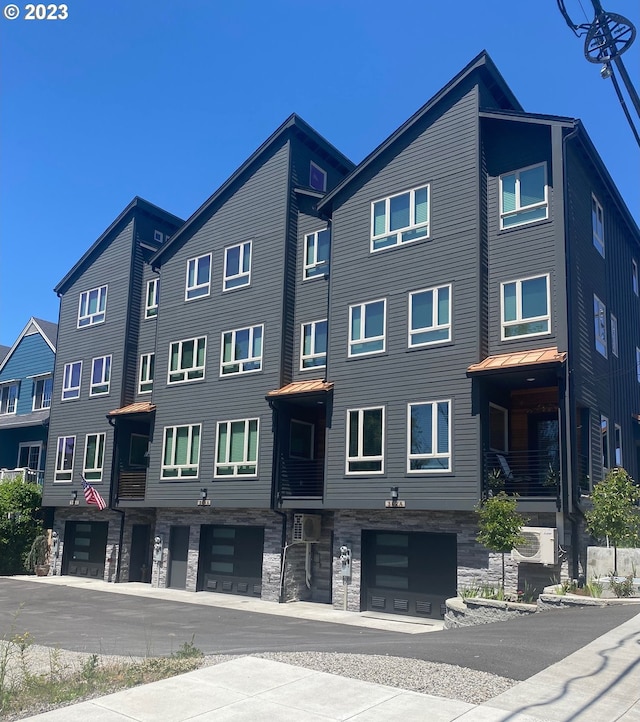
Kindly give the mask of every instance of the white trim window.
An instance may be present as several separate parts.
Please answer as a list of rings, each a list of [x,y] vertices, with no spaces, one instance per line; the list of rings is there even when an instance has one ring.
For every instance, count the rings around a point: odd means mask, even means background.
[[[80,396],[82,365],[82,360],[65,364],[64,368],[61,400],[65,400],[78,399]]]
[[[260,371],[262,367],[263,339],[263,324],[251,327],[233,330],[222,333],[221,376],[246,373]]]
[[[87,434],[85,444],[85,450],[83,471],[83,475],[88,482],[101,482],[103,479],[103,472],[105,441],[105,433],[97,433],[95,434]]]
[[[491,402],[489,404],[489,446],[491,450],[503,453],[508,453],[508,409]]]
[[[614,424],[614,459],[616,467],[622,467],[623,465],[622,435],[622,430],[620,424]]]
[[[370,408],[352,409],[347,411],[346,474],[378,474],[383,473],[384,451],[384,407],[368,407]]]
[[[636,366],[637,380],[639,384],[640,382],[640,348],[638,347],[637,346],[635,350],[636,354]]]
[[[413,292],[409,296],[409,338],[408,343],[409,347],[416,347],[451,341],[451,284]]]
[[[19,383],[5,383],[0,386],[0,415],[12,414],[16,414],[19,388]]]
[[[545,219],[548,217],[548,200],[547,169],[546,162],[520,169],[500,176],[500,228],[505,229]]]
[[[451,471],[451,443],[450,400],[440,400],[431,402],[408,404],[408,442],[407,473],[437,473]]]
[[[305,370],[317,368],[322,368],[326,366],[327,350],[327,319],[302,324],[301,329],[301,360],[300,369]]]
[[[349,325],[350,331],[348,351],[349,357],[383,352],[385,348],[386,310],[386,299],[380,299],[375,301],[349,306]]]
[[[607,340],[606,307],[604,303],[594,294],[594,325],[595,347],[600,354],[606,358],[608,357]]]
[[[157,317],[159,301],[159,279],[153,278],[147,282],[145,309],[145,319],[148,319]]]
[[[638,262],[634,259],[632,259],[632,288],[633,292],[636,296],[640,296],[640,286],[638,266]]]
[[[604,224],[603,213],[603,209],[596,197],[592,193],[592,227],[593,245],[603,258],[605,257]]]
[[[110,385],[111,365],[112,355],[97,357],[92,359],[92,369],[90,389],[90,396],[104,395],[109,393]]]
[[[164,432],[161,472],[161,479],[197,478],[199,471],[199,463],[201,424],[165,427]]]
[[[138,392],[140,394],[152,393],[153,389],[154,373],[155,357],[155,353],[148,353],[146,354],[141,354],[140,359],[139,381]]]
[[[425,185],[372,202],[371,209],[371,253],[380,250],[429,237],[430,215],[430,185]]]
[[[56,460],[54,482],[68,482],[72,481],[76,436],[67,436],[65,437],[58,437],[57,441]]]
[[[610,453],[609,430],[609,422],[607,417],[601,414],[600,428],[601,426],[601,454],[602,466],[605,471],[610,468]]]
[[[225,248],[223,290],[226,291],[245,286],[250,285],[252,242],[247,241],[242,243]]]
[[[617,357],[619,356],[619,350],[618,327],[616,315],[610,314],[611,336],[611,346],[612,354]]]
[[[91,326],[104,322],[106,317],[107,290],[109,286],[105,285],[94,289],[80,293],[79,305],[77,327],[80,328]]]
[[[53,387],[53,380],[51,375],[49,375],[34,379],[32,410],[40,410],[50,408],[51,404],[52,391]]]
[[[532,277],[501,283],[501,315],[502,321],[501,336],[502,340],[520,337],[538,336],[550,333],[550,321],[549,274]]]
[[[210,294],[212,255],[210,253],[187,260],[185,291],[185,300],[188,301],[207,296]]]
[[[206,336],[173,342],[170,344],[169,357],[168,384],[180,383],[203,379],[205,375],[206,349]]]
[[[312,161],[310,161],[309,182],[309,186],[314,189],[321,192],[326,192],[327,186],[327,175],[326,171]]]
[[[305,235],[303,280],[315,278],[321,278],[328,274],[330,259],[330,229],[324,229]]]
[[[259,435],[259,418],[252,418],[218,422],[217,427],[217,447],[214,477],[256,476],[257,472],[258,439]]]

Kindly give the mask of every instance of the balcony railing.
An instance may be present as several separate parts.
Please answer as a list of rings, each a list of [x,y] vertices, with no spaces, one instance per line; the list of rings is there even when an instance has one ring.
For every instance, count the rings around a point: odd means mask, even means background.
[[[560,473],[557,455],[550,455],[544,452],[534,451],[523,451],[504,453],[489,451],[484,454],[484,494],[497,493],[502,489],[509,495],[516,494],[523,497],[552,498],[558,498],[560,487]]]
[[[282,498],[322,498],[324,482],[323,476],[324,460],[320,459],[307,460],[287,458],[279,458],[278,473],[279,493]]]
[[[123,470],[119,470],[118,483],[118,491],[117,495],[119,500],[144,500],[146,491],[146,470]]]
[[[21,477],[23,482],[28,483],[33,483],[42,486],[44,482],[44,471],[33,470],[28,468],[22,468],[8,469],[4,468],[0,470],[0,483],[7,481],[11,481]]]

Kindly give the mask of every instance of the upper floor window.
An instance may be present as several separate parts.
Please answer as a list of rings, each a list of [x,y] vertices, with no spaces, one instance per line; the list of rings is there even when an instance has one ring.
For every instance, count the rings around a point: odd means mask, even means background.
[[[617,318],[612,314],[610,315],[611,333],[611,346],[612,352],[614,356],[618,357],[619,353],[618,340],[618,331]]]
[[[257,475],[258,432],[259,422],[258,418],[219,422],[217,423],[217,446],[215,470],[214,475],[218,477],[223,476],[240,476]]]
[[[289,447],[289,457],[298,459],[311,460],[314,458],[314,424],[308,422],[295,419],[291,419],[290,424]]]
[[[640,295],[640,284],[639,277],[638,264],[636,260],[632,258],[632,287],[633,291],[636,296]]]
[[[77,399],[80,395],[82,365],[82,361],[78,361],[76,362],[68,363],[64,365],[62,392],[61,400]]]
[[[636,364],[637,380],[639,384],[640,382],[640,348],[636,346],[635,352],[636,350]]]
[[[451,401],[445,400],[425,403],[408,404],[408,453],[407,472],[439,472],[451,470],[449,406]]]
[[[414,347],[432,344],[451,340],[451,312],[450,308],[451,286],[447,285],[421,291],[412,292],[409,297],[409,346]]]
[[[620,425],[614,423],[614,446],[615,466],[619,467],[623,466],[622,439],[622,430]]]
[[[244,286],[250,284],[251,258],[252,242],[248,241],[243,243],[226,248],[225,253],[224,271],[223,290],[228,290]]]
[[[327,173],[312,161],[310,162],[309,183],[310,187],[321,192],[325,192],[327,188]]]
[[[327,319],[317,321],[303,324],[301,330],[301,370],[316,368],[326,366],[327,346]]]
[[[107,285],[81,293],[79,303],[78,320],[77,324],[78,328],[86,327],[104,322],[106,314],[107,290]]]
[[[384,351],[385,343],[386,299],[350,306],[349,310],[350,316],[349,356],[368,354]]]
[[[132,433],[130,438],[129,453],[129,465],[133,467],[143,467],[147,466],[148,456],[149,436],[142,434],[138,434]]]
[[[50,408],[53,384],[53,380],[51,376],[35,379],[34,382],[33,405],[32,407],[34,411],[43,409]]]
[[[596,197],[592,195],[592,228],[593,242],[594,246],[603,257],[605,256],[604,233],[603,211],[602,207]]]
[[[366,474],[383,472],[384,424],[384,407],[375,407],[351,410],[347,411],[347,455],[346,472]]]
[[[56,458],[54,481],[71,481],[72,479],[76,436],[67,436],[65,437],[58,437],[57,443]]]
[[[327,229],[305,235],[305,244],[304,267],[303,278],[308,279],[323,276],[329,272],[330,249],[330,231]]]
[[[139,383],[138,390],[140,394],[151,393],[153,389],[155,353],[141,354],[140,360]]]
[[[549,294],[549,275],[544,275],[502,283],[501,301],[502,305],[502,340],[518,337],[533,336],[550,333]]]
[[[259,325],[225,332],[222,335],[222,350],[221,375],[227,375],[259,371],[262,367],[262,349],[263,325]]]
[[[608,418],[601,414],[601,443],[602,463],[603,469],[608,470],[610,467],[609,428],[609,423]]]
[[[7,383],[0,386],[0,414],[12,414],[16,413],[18,395],[19,385],[18,383]]]
[[[90,396],[109,394],[111,363],[112,358],[109,354],[108,356],[99,357],[92,359],[92,370],[90,390]]]
[[[206,296],[210,294],[211,268],[211,254],[207,254],[202,256],[187,260],[185,300],[190,300]]]
[[[170,344],[170,355],[168,381],[169,384],[195,380],[204,378],[205,372],[206,344],[206,336],[174,342]]]
[[[159,280],[155,278],[149,280],[147,283],[145,310],[145,318],[147,319],[156,317],[158,313],[159,291]]]
[[[603,302],[594,294],[594,319],[595,341],[595,349],[606,358],[608,354],[607,349],[607,335],[606,312],[606,308]]]
[[[372,202],[372,211],[371,251],[375,251],[424,238],[429,237],[429,202],[430,186],[427,185]]]
[[[86,438],[85,453],[83,470],[83,474],[86,480],[92,482],[101,482],[103,477],[104,450],[105,446],[105,433],[99,433],[97,434],[88,434]]]
[[[164,434],[161,474],[161,479],[193,478],[198,476],[201,424],[192,425],[165,427]]]
[[[500,227],[503,229],[548,218],[548,206],[546,174],[546,162],[500,176]]]

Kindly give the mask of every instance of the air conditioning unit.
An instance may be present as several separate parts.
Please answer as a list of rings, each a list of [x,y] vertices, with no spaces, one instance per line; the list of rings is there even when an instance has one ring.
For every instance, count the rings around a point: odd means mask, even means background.
[[[521,528],[521,535],[525,538],[525,542],[516,546],[512,551],[512,559],[519,562],[535,563],[540,564],[557,564],[558,558],[557,529],[545,527],[525,527]]]
[[[299,513],[294,513],[293,518],[293,542],[319,542],[321,531],[321,517],[318,515],[314,515]]]

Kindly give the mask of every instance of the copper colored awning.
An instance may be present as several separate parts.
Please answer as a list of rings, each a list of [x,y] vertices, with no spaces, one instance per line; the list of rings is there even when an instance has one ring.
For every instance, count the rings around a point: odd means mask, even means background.
[[[280,388],[267,393],[267,398],[317,393],[326,393],[332,390],[334,385],[332,382],[328,382],[321,379],[314,379],[290,383]]]
[[[106,415],[109,417],[124,415],[150,413],[155,411],[156,407],[154,404],[147,402],[138,402],[111,411]]]
[[[478,363],[470,365],[466,371],[471,374],[475,373],[517,369],[524,367],[557,364],[563,363],[566,359],[566,352],[558,352],[557,346],[547,348],[489,356]]]

